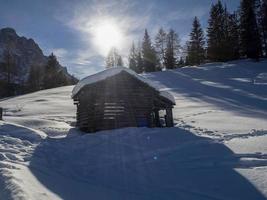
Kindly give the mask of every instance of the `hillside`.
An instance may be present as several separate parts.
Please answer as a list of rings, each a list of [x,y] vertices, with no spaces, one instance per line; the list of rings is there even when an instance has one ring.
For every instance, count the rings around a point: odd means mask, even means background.
[[[4,52],[9,48],[13,57],[14,57],[14,63],[16,63],[16,67],[19,71],[21,74],[21,80],[18,81],[24,81],[26,75],[29,71],[30,66],[37,63],[44,64],[47,62],[47,58],[44,56],[42,51],[39,46],[35,43],[33,39],[26,39],[28,38],[18,36],[15,30],[11,28],[2,28],[4,29],[0,29],[0,61],[4,63]]]
[[[3,83],[10,75],[9,80],[10,84],[14,85],[13,87],[18,90],[14,94],[20,94],[24,92],[23,89],[27,83],[31,69],[36,71],[40,71],[40,81],[41,83],[44,75],[45,67],[48,61],[48,57],[43,54],[43,52],[36,42],[31,38],[29,39],[23,36],[19,36],[14,29],[10,28],[4,28],[0,30],[0,86],[2,90],[5,90],[5,84]],[[73,83],[78,80],[68,73],[67,68],[62,66],[58,63],[57,69],[57,73],[62,73],[62,75],[66,80],[66,82]],[[2,91],[0,91],[0,96],[11,96],[6,94]],[[11,63],[9,67],[7,67],[7,62]],[[6,89],[10,90],[10,88]]]
[[[244,60],[228,63],[220,63],[208,64],[198,67],[189,67],[173,70],[142,75],[154,81],[162,91],[170,91],[176,99],[174,114],[176,126],[172,128],[157,129],[141,128],[128,128],[83,135],[74,128],[76,109],[70,97],[73,86],[63,87],[41,91],[0,101],[0,107],[4,107],[5,111],[4,116],[5,121],[0,122],[0,199],[107,199],[224,199],[255,199],[259,200],[267,198],[267,83],[265,74],[267,73],[267,61],[256,63]]]

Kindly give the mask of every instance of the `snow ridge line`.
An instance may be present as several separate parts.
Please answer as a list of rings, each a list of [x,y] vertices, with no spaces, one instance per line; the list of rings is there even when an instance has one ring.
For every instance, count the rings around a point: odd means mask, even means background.
[[[254,137],[267,135],[267,130],[257,130],[253,129],[250,133],[239,134],[235,134],[225,135],[224,134],[223,139],[227,141],[238,138],[242,138],[246,139],[244,138]]]

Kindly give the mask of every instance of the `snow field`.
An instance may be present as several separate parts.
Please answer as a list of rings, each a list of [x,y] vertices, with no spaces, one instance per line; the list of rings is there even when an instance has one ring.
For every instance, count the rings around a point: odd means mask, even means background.
[[[190,67],[170,71],[142,74],[154,82],[161,91],[168,91],[173,95],[176,101],[176,105],[173,111],[176,127],[160,129],[138,128],[127,128],[84,135],[74,128],[76,109],[71,100],[72,86],[46,90],[0,101],[0,106],[5,108],[4,122],[0,122],[0,199],[68,199],[171,199],[197,199],[201,200],[220,199],[258,199],[267,199],[267,86],[257,79],[267,72],[267,62],[254,63],[246,60],[227,63],[220,63],[208,64],[198,67]]]

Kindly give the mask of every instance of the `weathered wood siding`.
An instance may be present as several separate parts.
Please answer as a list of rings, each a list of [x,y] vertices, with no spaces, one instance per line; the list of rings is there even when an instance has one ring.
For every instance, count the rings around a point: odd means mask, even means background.
[[[172,104],[167,104],[159,97],[159,93],[155,90],[139,80],[125,72],[122,72],[114,76],[98,82],[88,85],[81,89],[76,98],[77,108],[77,125],[82,131],[92,132],[123,127],[132,127],[145,126],[152,127],[157,125],[157,121],[153,120],[152,115],[153,111],[166,107],[172,108]]]

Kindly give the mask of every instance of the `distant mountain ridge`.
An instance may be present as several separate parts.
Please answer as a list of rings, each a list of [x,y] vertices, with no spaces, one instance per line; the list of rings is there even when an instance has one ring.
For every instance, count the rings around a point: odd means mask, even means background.
[[[43,70],[49,58],[43,54],[43,52],[36,42],[31,38],[29,39],[25,37],[17,35],[16,31],[12,28],[4,28],[0,30],[0,65],[4,65],[4,52],[8,47],[10,51],[14,60],[15,66],[17,73],[16,82],[21,84],[26,82],[30,71],[31,66],[35,65],[41,67]],[[67,72],[67,68],[62,66],[59,63],[58,69],[63,72],[67,79],[71,82],[76,79],[71,75]],[[1,70],[0,74],[1,75]]]

